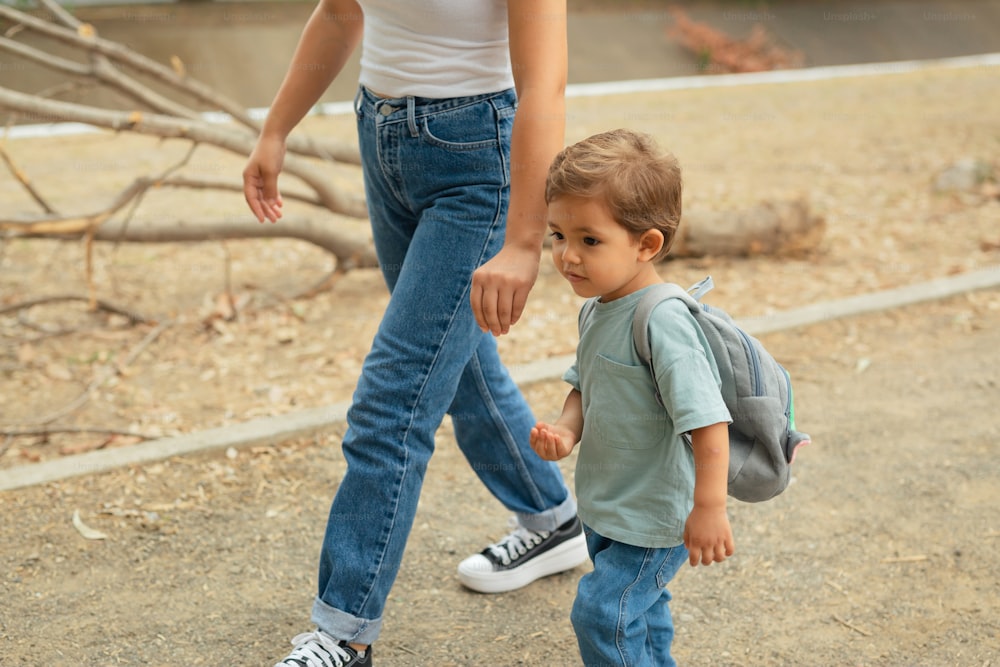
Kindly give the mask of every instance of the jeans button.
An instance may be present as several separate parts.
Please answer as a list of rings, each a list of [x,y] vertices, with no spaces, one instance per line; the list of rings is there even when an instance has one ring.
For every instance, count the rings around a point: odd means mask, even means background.
[[[380,106],[379,112],[384,116],[387,116],[391,114],[395,111],[395,107],[388,104],[384,104]]]

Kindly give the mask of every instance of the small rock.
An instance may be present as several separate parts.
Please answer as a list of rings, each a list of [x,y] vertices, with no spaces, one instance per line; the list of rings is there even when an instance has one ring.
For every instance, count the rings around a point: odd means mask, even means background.
[[[972,158],[965,158],[951,165],[938,174],[934,182],[934,190],[938,192],[967,192],[975,190],[982,184],[996,179],[992,164],[984,161]]]

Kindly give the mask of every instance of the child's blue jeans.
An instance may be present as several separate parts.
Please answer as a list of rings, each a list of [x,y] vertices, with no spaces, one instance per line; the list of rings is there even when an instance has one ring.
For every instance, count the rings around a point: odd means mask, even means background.
[[[391,297],[363,367],[349,414],[343,449],[348,466],[332,504],[321,551],[318,593],[312,616],[317,626],[335,638],[369,644],[379,635],[384,604],[399,568],[437,430],[447,412],[451,416],[458,445],[489,491],[529,529],[552,530],[575,515],[577,508],[556,464],[539,459],[528,446],[528,434],[536,419],[499,359],[494,337],[479,330],[469,305],[472,272],[501,249],[504,238],[509,185],[509,148],[516,98],[513,91],[453,99],[380,98],[361,88],[355,105],[366,192],[376,251]]]
[[[585,526],[586,538],[594,569],[581,578],[571,614],[571,621],[578,640],[581,656],[586,667],[674,667],[676,663],[669,653],[675,630],[668,604],[672,598],[666,587],[689,556],[684,544],[671,548],[646,548],[629,545],[603,537]]]

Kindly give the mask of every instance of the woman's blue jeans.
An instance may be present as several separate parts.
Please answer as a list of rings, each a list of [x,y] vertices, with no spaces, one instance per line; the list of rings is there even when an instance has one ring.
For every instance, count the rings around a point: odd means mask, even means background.
[[[318,596],[311,615],[317,626],[335,638],[370,645],[379,634],[385,600],[396,577],[414,517],[435,434],[446,413],[451,416],[458,446],[488,490],[530,530],[552,530],[575,515],[576,507],[557,466],[534,455],[527,437],[536,420],[499,358],[494,337],[479,330],[469,305],[472,273],[503,246],[508,197],[510,136],[516,104],[514,91],[452,99],[380,98],[361,88],[355,104],[367,200],[377,255],[391,296],[355,390],[343,446],[348,468],[332,503],[320,557]]]
[[[629,545],[603,537],[585,526],[587,542],[594,569],[581,578],[571,614],[571,619],[585,667],[673,667],[677,665],[669,653],[675,630],[668,604],[671,598],[666,586],[689,557],[684,544],[671,548],[647,548]]]

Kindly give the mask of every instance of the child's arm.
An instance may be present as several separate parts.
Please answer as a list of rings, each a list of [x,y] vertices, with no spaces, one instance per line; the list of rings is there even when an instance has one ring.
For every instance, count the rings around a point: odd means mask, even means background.
[[[684,533],[684,542],[689,551],[689,562],[693,567],[700,563],[707,566],[714,562],[721,562],[734,553],[734,541],[726,510],[729,456],[728,425],[723,422],[691,431],[695,468],[694,507],[686,522]]]
[[[582,394],[577,389],[572,389],[565,400],[562,413],[555,423],[551,425],[541,422],[537,423],[530,432],[529,441],[532,448],[542,459],[553,461],[561,459],[569,455],[574,447],[579,442],[583,428]]]

